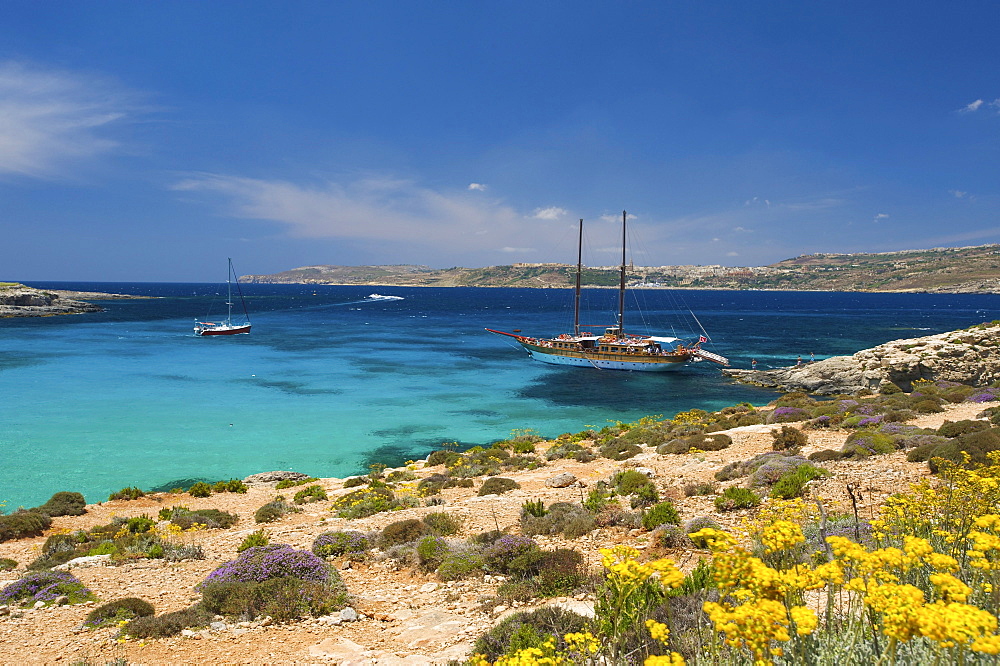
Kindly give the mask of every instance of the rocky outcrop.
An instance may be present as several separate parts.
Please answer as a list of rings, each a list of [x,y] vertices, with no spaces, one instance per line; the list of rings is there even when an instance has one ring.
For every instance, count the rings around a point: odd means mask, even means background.
[[[917,379],[951,381],[978,385],[986,385],[1000,379],[1000,321],[961,330],[918,338],[897,340],[847,356],[839,356],[798,366],[768,370],[723,370],[726,374],[741,382],[787,391],[803,391],[818,394],[852,393],[865,389],[877,391],[889,382],[909,392]]]
[[[83,301],[68,298],[57,292],[41,290],[18,284],[8,283],[0,286],[0,317],[34,317],[91,312],[102,312],[103,308],[97,305]]]

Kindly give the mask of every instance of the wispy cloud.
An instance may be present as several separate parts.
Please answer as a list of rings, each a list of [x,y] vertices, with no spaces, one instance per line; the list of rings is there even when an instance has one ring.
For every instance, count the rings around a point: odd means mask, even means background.
[[[172,186],[175,191],[206,194],[220,201],[225,214],[238,218],[271,221],[281,224],[291,237],[323,239],[349,239],[407,244],[413,247],[414,254],[427,253],[430,246],[437,257],[449,253],[472,252],[484,257],[492,253],[513,253],[535,251],[520,246],[528,230],[539,247],[551,247],[567,232],[562,225],[532,225],[531,220],[543,214],[553,219],[566,214],[565,210],[553,208],[537,210],[531,215],[524,215],[505,205],[462,190],[443,192],[424,187],[413,181],[388,177],[374,176],[350,182],[324,182],[306,185],[286,181],[257,179],[217,174],[202,173],[189,175]]]
[[[0,61],[0,175],[6,174],[51,179],[68,175],[70,165],[118,150],[122,146],[113,136],[113,129],[141,111],[138,95],[110,81],[91,74],[45,68],[20,62]]]
[[[479,183],[473,183],[469,184],[467,189],[471,191],[486,191],[487,185]]]
[[[558,207],[546,207],[548,208],[536,209],[534,212],[533,217],[537,219],[546,220],[557,220],[567,215],[568,211]]]
[[[877,223],[884,220],[888,219],[891,215],[884,213],[877,213],[873,218],[873,222]]]
[[[974,112],[981,108],[984,104],[984,100],[978,99],[974,101],[959,109],[959,113],[969,113]]]

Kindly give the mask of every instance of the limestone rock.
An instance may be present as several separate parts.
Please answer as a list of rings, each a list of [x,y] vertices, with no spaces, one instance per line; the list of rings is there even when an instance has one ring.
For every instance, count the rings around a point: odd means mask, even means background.
[[[243,479],[243,482],[247,484],[270,483],[275,483],[284,480],[291,480],[295,481],[303,479],[310,478],[307,474],[289,471],[270,471],[251,475]]]
[[[564,472],[548,479],[545,482],[545,486],[553,488],[560,488],[567,487],[576,482],[577,478],[576,476],[568,472]]]
[[[917,380],[941,380],[986,386],[1000,378],[1000,324],[981,324],[971,328],[918,338],[896,340],[870,349],[860,351],[851,356],[838,356],[798,366],[768,370],[722,370],[738,381],[788,391],[803,391],[818,394],[854,393],[864,389],[875,391],[891,383],[908,392],[912,390],[912,383]]]

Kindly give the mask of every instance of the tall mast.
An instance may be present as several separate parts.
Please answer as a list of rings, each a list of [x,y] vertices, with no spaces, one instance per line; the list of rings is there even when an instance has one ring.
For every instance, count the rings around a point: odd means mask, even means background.
[[[581,286],[582,260],[582,243],[583,219],[581,218],[579,222],[578,259],[575,286],[574,313],[574,335],[579,336],[580,334],[579,314],[580,310]]]
[[[619,304],[618,323],[619,335],[624,338],[624,330],[623,321],[625,297],[626,275],[626,211],[623,211],[622,236],[622,255],[620,273]]]
[[[232,301],[231,294],[231,280],[233,271],[232,266],[231,258],[228,258],[227,288],[227,297],[228,315],[226,325],[230,324],[231,320]]]

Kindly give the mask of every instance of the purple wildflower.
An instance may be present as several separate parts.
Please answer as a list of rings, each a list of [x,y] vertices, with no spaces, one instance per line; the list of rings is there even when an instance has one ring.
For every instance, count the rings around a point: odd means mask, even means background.
[[[883,419],[883,415],[880,414],[872,416],[869,416],[860,420],[857,425],[860,428],[879,424]]]
[[[837,401],[837,408],[840,413],[846,413],[859,404],[857,401],[850,399],[845,399]]]
[[[984,389],[979,391],[978,391],[967,398],[967,402],[980,403],[989,402],[999,400],[998,395],[1000,395],[1000,390],[996,389]]]
[[[48,603],[54,601],[61,596],[91,597],[92,593],[73,575],[64,571],[45,570],[27,574],[19,580],[5,587],[0,593],[0,604],[28,600]]]
[[[326,584],[330,577],[330,570],[324,561],[310,552],[295,550],[287,545],[267,545],[249,548],[235,560],[225,563],[212,572],[199,586],[199,588],[211,583],[228,582],[262,582],[273,578],[290,577]]]

